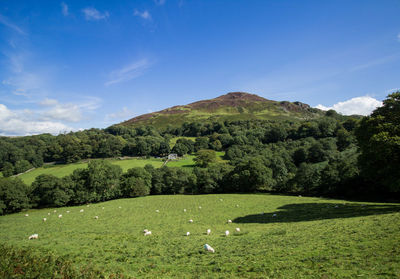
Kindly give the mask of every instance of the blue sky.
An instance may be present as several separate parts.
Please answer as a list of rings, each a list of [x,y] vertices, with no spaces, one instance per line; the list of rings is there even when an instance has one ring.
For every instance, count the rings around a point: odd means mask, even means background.
[[[334,108],[344,114],[358,113],[367,114],[391,92],[400,87],[400,0],[322,1],[247,0],[223,1],[156,0],[138,1],[58,1],[0,0],[0,135],[21,135],[63,131],[94,127],[103,128],[141,114],[159,110],[172,106],[215,97],[233,91],[246,91],[273,100],[299,101],[321,108]]]

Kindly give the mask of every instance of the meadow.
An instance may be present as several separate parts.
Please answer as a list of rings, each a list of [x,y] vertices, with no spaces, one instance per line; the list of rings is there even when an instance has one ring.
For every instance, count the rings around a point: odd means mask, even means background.
[[[41,251],[50,251],[54,254],[67,257],[77,266],[89,264],[103,269],[108,273],[122,273],[128,276],[146,278],[400,278],[400,204],[355,202],[318,198],[261,194],[219,194],[215,195],[200,195],[150,196],[139,198],[114,200],[102,203],[72,207],[37,209],[0,217],[0,242],[22,249],[32,247]],[[206,252],[202,247],[207,243],[215,249],[215,253]],[[39,239],[28,240],[29,235],[39,233]],[[152,231],[152,236],[143,236],[144,228]],[[211,229],[211,235],[206,234],[206,229]],[[225,230],[230,230],[230,235],[226,237]],[[230,218],[234,223],[227,223]],[[234,228],[241,228],[237,233]]]

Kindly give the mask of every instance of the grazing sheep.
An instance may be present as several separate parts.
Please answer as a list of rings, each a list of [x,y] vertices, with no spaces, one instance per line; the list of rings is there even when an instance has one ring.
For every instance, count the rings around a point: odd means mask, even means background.
[[[191,219],[190,218],[189,223],[193,223],[193,220]]]
[[[215,252],[214,247],[213,249],[210,245],[206,244],[205,243],[204,248],[206,251],[214,253]]]
[[[200,206],[197,208],[202,209],[202,207]]]
[[[236,230],[235,228],[236,232],[240,232],[240,228],[236,228]]]
[[[87,205],[88,208],[90,205]]]
[[[239,207],[238,203],[237,205],[236,203],[236,207]]]
[[[58,211],[55,210],[52,212],[56,213]]]
[[[102,207],[103,211],[105,208],[106,207]]]
[[[29,235],[29,240],[34,239],[38,239],[38,234],[34,234],[30,236]]]
[[[224,200],[222,199],[218,199],[222,202]]]
[[[211,233],[211,229],[207,229],[207,235],[210,235]]]
[[[58,218],[62,218],[62,217],[61,213],[58,217]]]
[[[227,222],[228,223],[232,223],[232,220],[229,219]]]
[[[185,212],[186,212],[186,209],[182,210]]]
[[[190,232],[188,232],[187,231],[186,236],[189,236],[190,234]]]
[[[144,236],[148,236],[152,234],[152,232],[150,231],[148,231],[144,233]]]
[[[84,212],[84,209],[81,209],[80,211],[81,213]]]
[[[94,219],[96,219],[96,220],[100,218],[97,216],[95,216]]]
[[[144,229],[143,232],[143,233],[147,233],[148,231],[148,229]]]
[[[119,206],[119,210],[120,209],[123,207]]]
[[[49,217],[51,214],[52,213],[48,213]]]
[[[156,213],[159,213],[159,210],[156,210]]]
[[[26,217],[27,217],[30,215],[28,214],[23,215]]]
[[[229,236],[230,233],[229,230],[226,230],[225,232],[225,236]]]
[[[66,213],[70,213],[69,209],[67,212],[66,210]]]
[[[47,218],[43,218],[43,221],[46,222],[47,220]]]

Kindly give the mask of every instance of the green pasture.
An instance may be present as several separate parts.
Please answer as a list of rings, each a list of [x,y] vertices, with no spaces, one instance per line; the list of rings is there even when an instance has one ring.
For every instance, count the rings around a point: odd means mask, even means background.
[[[180,136],[182,137],[174,137],[170,140],[169,144],[171,149],[174,147],[178,139],[183,139],[181,138],[185,139],[192,140],[194,143],[196,139],[196,137],[186,137]]]
[[[56,255],[65,256],[79,266],[91,264],[111,273],[121,272],[135,278],[400,278],[400,204],[364,203],[317,198],[270,195],[222,194],[218,195],[202,195],[150,196],[139,198],[117,200],[81,206],[30,210],[25,212],[0,217],[0,243],[6,243],[16,248],[34,248],[38,251],[51,251]],[[207,243],[215,249],[215,253],[205,252],[202,246]],[[28,236],[36,232],[40,239],[28,240]],[[151,236],[143,236],[143,229],[153,231]],[[206,229],[211,229],[211,235],[206,234]],[[225,237],[226,229],[231,233]],[[229,218],[234,223],[227,223]],[[239,233],[234,228],[241,228]]]

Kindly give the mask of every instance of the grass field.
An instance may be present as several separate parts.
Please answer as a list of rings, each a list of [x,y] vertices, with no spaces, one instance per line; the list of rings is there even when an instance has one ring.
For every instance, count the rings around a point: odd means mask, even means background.
[[[116,200],[87,206],[57,208],[55,213],[50,209],[31,210],[21,213],[0,217],[0,241],[20,248],[33,247],[52,251],[57,255],[67,256],[78,265],[92,264],[103,268],[108,272],[120,272],[136,278],[352,278],[400,278],[400,204],[359,203],[317,198],[265,195],[224,194],[226,195],[174,196],[150,196],[141,198]],[[207,243],[215,249],[215,253],[207,253],[202,248]],[[34,233],[40,234],[38,240],[28,240],[28,236]],[[151,236],[142,236],[144,228],[153,231]],[[211,235],[205,235],[206,229],[212,229]],[[223,236],[226,230],[230,230],[230,236]],[[236,227],[240,227],[241,233],[234,232]],[[232,224],[227,223],[228,218],[232,220]],[[27,212],[30,217],[23,217]],[[46,216],[47,222],[41,221]]]
[[[51,174],[57,177],[63,177],[68,175],[72,173],[75,169],[87,167],[87,163],[81,161],[81,163],[53,165],[37,168],[29,172],[17,176],[22,179],[27,185],[31,185],[34,180],[38,176],[42,174]],[[113,159],[108,159],[112,164],[119,165],[124,172],[131,168],[136,167],[143,167],[147,164],[150,164],[157,168],[161,167],[165,161],[163,159],[151,158],[148,159],[144,158],[134,158],[132,159],[119,160]],[[187,167],[189,168],[194,167],[195,163],[193,160],[196,157],[193,155],[186,155],[178,160],[170,161],[167,164],[168,167]],[[222,158],[225,153],[223,152],[217,152],[217,162],[225,162]]]

